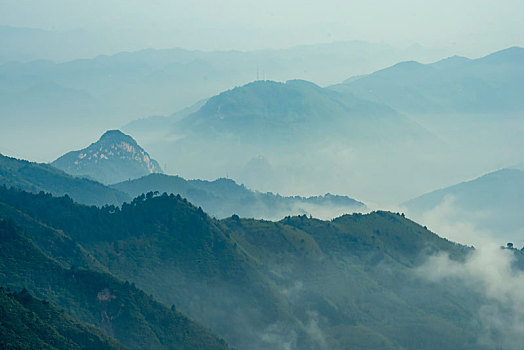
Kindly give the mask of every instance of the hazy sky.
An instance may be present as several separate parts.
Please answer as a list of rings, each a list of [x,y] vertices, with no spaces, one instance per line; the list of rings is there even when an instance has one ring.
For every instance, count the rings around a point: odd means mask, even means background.
[[[97,36],[106,47],[118,51],[124,49],[132,50],[148,47],[181,47],[195,49],[239,49],[278,48],[311,43],[352,40],[364,40],[402,46],[418,43],[428,47],[456,47],[456,53],[476,56],[513,45],[524,45],[524,0],[363,0],[359,1],[339,0],[310,1],[304,0],[183,0],[80,0],[0,0],[0,25],[39,28],[62,31],[79,29]]]

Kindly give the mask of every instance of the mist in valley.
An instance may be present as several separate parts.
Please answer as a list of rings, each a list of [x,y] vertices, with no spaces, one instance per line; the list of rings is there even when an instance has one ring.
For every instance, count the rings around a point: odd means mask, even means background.
[[[524,341],[524,228],[524,46],[523,5],[517,1],[418,1],[412,0],[356,2],[333,0],[317,3],[264,1],[126,2],[119,0],[90,2],[49,0],[38,3],[6,0],[0,3],[0,258],[0,312],[13,316],[1,325],[0,347],[14,344],[58,348],[61,341],[92,348],[95,341],[110,349],[150,349],[154,348],[288,350],[315,349],[521,349]],[[67,314],[78,324],[73,336],[62,316]]]

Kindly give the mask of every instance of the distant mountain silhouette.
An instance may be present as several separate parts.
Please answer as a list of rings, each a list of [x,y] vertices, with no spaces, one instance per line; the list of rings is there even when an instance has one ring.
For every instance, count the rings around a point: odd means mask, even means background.
[[[521,111],[524,105],[524,48],[518,47],[512,47],[478,59],[469,59],[457,56],[442,60],[432,64],[422,64],[415,62],[403,62],[357,79],[348,80],[341,84],[333,86],[330,89],[341,92],[349,92],[360,98],[388,105],[400,111],[412,113],[475,113],[512,112]]]
[[[180,119],[179,115],[162,120],[157,118],[134,124],[133,131],[147,142],[147,146],[163,163],[176,165],[176,172],[185,178],[197,178],[216,179],[225,175],[258,190],[290,194],[297,193],[319,193],[337,193],[364,198],[362,194],[372,191],[386,193],[373,183],[365,173],[368,167],[373,167],[373,177],[383,174],[376,171],[376,162],[393,165],[408,159],[402,155],[414,149],[421,152],[430,147],[435,147],[439,141],[423,127],[386,105],[360,99],[349,93],[333,91],[304,80],[292,80],[284,83],[273,81],[256,81],[221,93],[209,99],[196,111],[188,114]],[[369,191],[357,193],[352,190],[360,184],[372,187]],[[351,166],[353,177],[345,176],[342,172]],[[398,188],[380,179],[384,187],[391,189]],[[407,171],[407,167],[395,166],[395,172]],[[260,165],[267,171],[259,172]],[[366,178],[356,180],[361,175]]]
[[[471,180],[421,195],[402,204],[410,214],[415,216],[420,220],[425,215],[442,209],[450,222],[468,222],[474,225],[478,230],[488,230],[497,239],[512,239],[520,243],[524,242],[524,218],[522,214],[524,210],[524,171],[516,169],[501,169]]]
[[[311,214],[317,217],[333,217],[344,213],[361,212],[367,209],[364,204],[346,196],[340,196],[328,194],[324,196],[308,197],[302,197],[298,196],[288,197],[267,193],[262,193],[250,190],[242,185],[238,185],[235,181],[223,178],[214,181],[196,180],[186,180],[180,177],[160,174],[152,174],[139,179],[127,181],[110,186],[132,197],[136,197],[147,192],[154,191],[178,194],[204,209],[210,215],[220,218],[224,218],[236,214],[242,217],[272,219],[280,219],[285,216],[303,214]]]
[[[125,134],[118,130],[109,130],[99,140],[83,150],[69,152],[51,163],[52,165],[70,174],[80,176],[87,176],[103,183],[107,184],[119,182],[124,180],[138,178],[145,175],[153,173],[162,173],[162,170],[157,162],[150,158],[149,154],[142,148],[137,143],[131,136]]]

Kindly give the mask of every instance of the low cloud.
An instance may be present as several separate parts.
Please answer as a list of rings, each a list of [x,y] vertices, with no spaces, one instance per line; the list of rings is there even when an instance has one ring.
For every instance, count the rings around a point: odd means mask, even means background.
[[[468,289],[472,295],[479,295],[482,301],[479,306],[473,321],[480,330],[478,342],[486,347],[496,349],[522,349],[524,342],[524,272],[515,266],[516,258],[516,250],[500,248],[502,244],[497,237],[505,237],[489,231],[477,229],[474,224],[465,220],[460,220],[460,211],[454,207],[454,197],[447,197],[433,210],[423,215],[420,221],[447,238],[461,243],[476,246],[464,261],[453,260],[446,254],[440,254],[429,257],[425,263],[415,271],[419,277],[436,283],[462,286]]]

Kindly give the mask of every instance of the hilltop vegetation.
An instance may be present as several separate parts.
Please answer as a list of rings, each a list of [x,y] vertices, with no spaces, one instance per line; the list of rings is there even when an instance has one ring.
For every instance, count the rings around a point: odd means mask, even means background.
[[[78,178],[67,174],[51,165],[31,162],[8,157],[0,154],[0,185],[3,185],[37,193],[41,191],[51,193],[57,196],[62,196],[66,194],[80,203],[92,205],[119,204],[130,199],[127,195],[119,191],[107,187],[95,181],[83,178]]]

